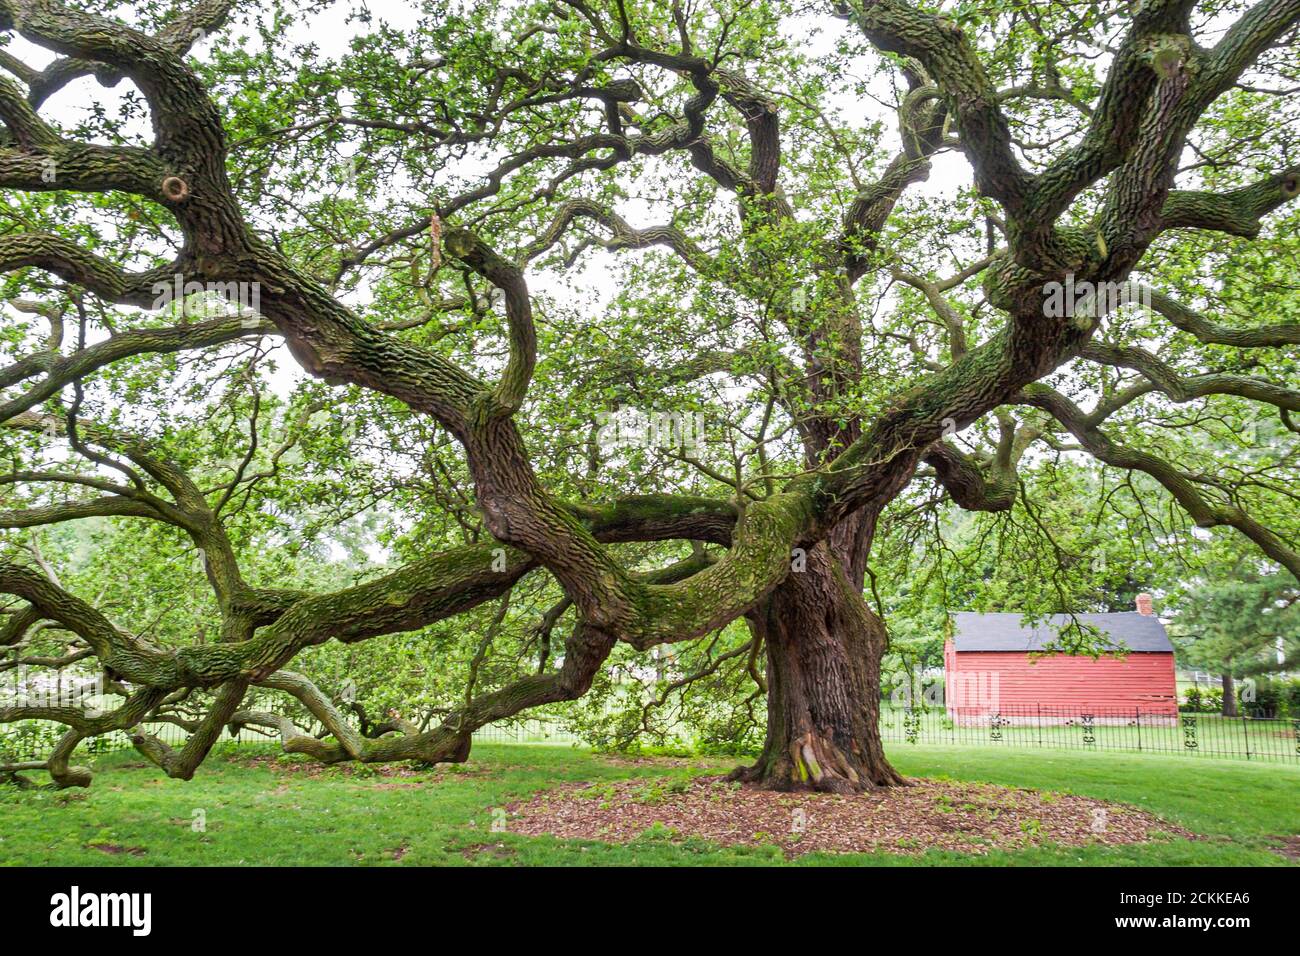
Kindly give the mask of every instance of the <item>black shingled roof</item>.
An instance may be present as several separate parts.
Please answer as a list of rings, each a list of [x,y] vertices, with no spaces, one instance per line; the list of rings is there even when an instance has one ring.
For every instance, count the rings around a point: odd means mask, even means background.
[[[1052,615],[1031,628],[1022,624],[1022,615],[1015,613],[992,613],[959,612],[952,614],[954,625],[953,639],[956,651],[1040,651],[1049,642],[1057,640],[1061,629],[1071,619],[1066,615]],[[1094,626],[1110,637],[1113,647],[1135,652],[1173,652],[1173,647],[1162,624],[1157,617],[1133,612],[1076,614],[1081,623]]]

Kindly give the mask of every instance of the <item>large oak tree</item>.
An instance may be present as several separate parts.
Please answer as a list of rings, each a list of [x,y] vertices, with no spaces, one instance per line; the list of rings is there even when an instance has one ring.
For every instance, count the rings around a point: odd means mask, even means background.
[[[621,644],[640,653],[696,644],[743,620],[747,638],[705,666],[740,666],[766,698],[766,746],[744,779],[838,791],[899,783],[877,733],[881,659],[888,641],[871,556],[889,509],[932,486],[962,510],[998,514],[1025,506],[1022,466],[1055,455],[1084,455],[1124,476],[1137,501],[1176,505],[1198,528],[1231,528],[1296,577],[1296,346],[1297,46],[1300,0],[956,4],[593,0],[475,4],[429,0],[400,15],[309,0],[266,6],[211,0],[179,5],[0,1],[0,27],[16,40],[0,51],[0,183],[9,198],[0,245],[8,302],[0,411],[8,463],[0,591],[11,597],[0,634],[8,665],[100,667],[121,704],[106,712],[29,702],[0,708],[0,721],[49,720],[67,727],[48,758],[0,770],[45,769],[59,786],[89,782],[69,758],[84,739],[120,729],[171,776],[189,778],[227,726],[269,727],[289,750],[329,761],[464,761],[477,727],[585,693]],[[89,518],[160,525],[200,554],[219,626],[198,640],[160,641],[62,580],[24,533]],[[289,667],[309,648],[403,634],[495,607],[475,624],[478,653],[436,722],[357,723],[337,694]],[[335,472],[359,500],[386,465],[405,496],[400,565],[342,589],[267,573],[271,551],[302,533],[314,500],[283,475]],[[493,681],[481,668],[514,593],[540,577],[555,599],[536,628],[532,671]],[[705,418],[705,441],[630,448],[607,441],[605,413],[621,406]],[[219,428],[200,389],[168,404],[165,388],[203,356],[241,396]],[[313,378],[282,408],[269,387],[265,342],[280,342]],[[238,301],[215,312],[168,296],[180,277]],[[1150,308],[1084,297],[1060,309],[1059,291],[1122,287]],[[291,698],[322,730],[308,734],[282,709],[251,706],[271,694]],[[178,750],[141,728],[171,719],[189,732]],[[328,23],[352,36],[337,56],[315,42]],[[61,656],[33,649],[52,632],[67,640]],[[258,509],[281,524],[250,533]],[[419,467],[395,478],[403,454]]]

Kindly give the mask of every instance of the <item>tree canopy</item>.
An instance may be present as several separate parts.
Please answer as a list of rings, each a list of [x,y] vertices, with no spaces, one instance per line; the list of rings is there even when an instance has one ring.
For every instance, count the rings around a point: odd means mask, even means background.
[[[44,760],[0,763],[0,773],[45,770],[60,787],[90,782],[71,757],[84,740],[119,730],[172,777],[189,778],[226,728],[259,727],[321,761],[466,760],[475,729],[562,702],[599,739],[618,742],[684,720],[712,739],[763,743],[751,780],[832,790],[898,783],[875,730],[883,666],[925,659],[948,608],[985,607],[1041,613],[1127,605],[1134,593],[1194,576],[1215,541],[1249,548],[1262,569],[1300,579],[1300,397],[1298,0],[1152,0],[1074,4],[634,0],[339,2],[0,0],[2,354],[0,516],[0,668],[101,676],[112,707],[93,709],[25,697],[0,706],[0,723],[51,721],[64,728]],[[1095,653],[1092,634],[1066,630],[1061,646]],[[187,731],[178,749],[150,730],[166,722]]]

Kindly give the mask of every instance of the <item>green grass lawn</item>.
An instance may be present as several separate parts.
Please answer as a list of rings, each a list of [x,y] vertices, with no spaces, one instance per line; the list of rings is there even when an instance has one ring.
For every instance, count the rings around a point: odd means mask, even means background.
[[[563,747],[478,745],[468,764],[398,777],[327,767],[315,775],[289,770],[272,757],[254,766],[245,747],[238,756],[216,754],[190,783],[171,781],[129,752],[102,757],[94,785],[89,791],[23,791],[0,787],[0,863],[16,865],[165,865],[274,864],[279,865],[786,864],[776,847],[724,848],[692,839],[680,844],[653,836],[622,846],[491,833],[492,809],[566,781],[616,780],[631,777],[680,778],[731,766],[733,761],[710,759],[630,764]],[[1139,805],[1207,838],[1137,846],[1072,849],[1045,847],[981,857],[933,852],[911,857],[884,853],[843,855],[813,854],[787,862],[793,865],[1061,865],[1286,865],[1286,859],[1273,848],[1276,837],[1300,834],[1300,768],[1239,762],[1045,751],[1028,752],[896,744],[890,755],[904,773],[1064,791]],[[207,831],[197,833],[191,823],[201,815]]]

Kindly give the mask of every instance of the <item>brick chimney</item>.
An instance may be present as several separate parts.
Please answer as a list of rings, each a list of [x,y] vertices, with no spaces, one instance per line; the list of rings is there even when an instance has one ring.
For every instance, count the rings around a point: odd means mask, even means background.
[[[1147,616],[1153,616],[1153,599],[1151,594],[1143,592],[1136,595],[1136,611],[1140,614]]]

